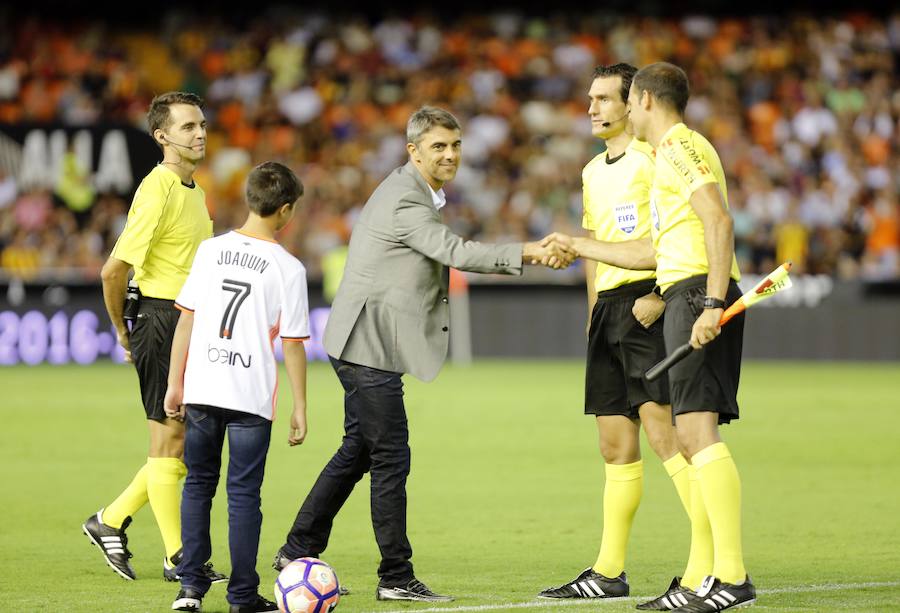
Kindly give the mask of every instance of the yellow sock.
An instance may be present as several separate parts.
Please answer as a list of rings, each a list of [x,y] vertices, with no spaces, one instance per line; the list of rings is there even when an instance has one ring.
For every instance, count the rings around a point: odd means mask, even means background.
[[[700,586],[704,578],[708,575],[713,574],[714,556],[713,538],[696,468],[692,465],[688,465],[688,470],[690,489],[691,544],[689,558],[682,579],[682,584],[696,591]]]
[[[741,518],[741,493],[739,473],[726,445],[720,441],[700,451],[692,457],[692,462],[696,467],[713,537],[714,549],[714,563],[713,574],[722,581],[728,583],[742,583],[746,575],[742,553]]]
[[[102,516],[103,523],[113,528],[119,529],[127,516],[132,516],[148,502],[147,486],[147,467],[145,463],[135,475],[131,483],[114,501],[103,509]]]
[[[679,452],[664,462],[663,465],[674,484],[680,500],[687,514],[690,518],[691,499],[690,494],[689,465],[683,455]]]
[[[163,539],[167,558],[171,558],[181,547],[180,501],[181,491],[179,482],[186,473],[186,467],[180,458],[148,458],[147,490],[150,503]]]
[[[603,506],[604,524],[600,551],[596,564],[592,567],[596,572],[611,578],[619,576],[623,571],[627,544],[634,516],[640,502],[642,494],[643,468],[642,460],[630,464],[620,465],[606,464],[606,479]]]

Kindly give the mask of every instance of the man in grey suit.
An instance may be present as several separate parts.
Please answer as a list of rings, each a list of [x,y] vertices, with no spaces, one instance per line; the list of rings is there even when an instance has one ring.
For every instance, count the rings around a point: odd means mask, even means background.
[[[455,177],[461,158],[461,127],[448,111],[425,106],[414,113],[407,123],[409,163],[393,171],[371,195],[354,227],[344,273],[324,335],[324,345],[345,392],[345,432],[340,449],[326,465],[300,509],[285,543],[275,556],[274,568],[281,569],[289,560],[305,556],[317,557],[326,548],[334,518],[354,487],[368,470],[371,474],[371,512],[375,536],[382,556],[376,598],[382,600],[452,601],[451,597],[436,594],[415,578],[411,561],[412,550],[406,534],[406,481],[410,468],[407,420],[403,400],[402,374],[407,373],[427,382],[435,378],[447,354],[449,332],[448,267],[480,273],[521,274],[523,263],[543,263],[558,269],[572,262],[572,253],[558,244],[525,243],[498,245],[465,241],[443,224],[439,210],[445,204],[443,185]]]

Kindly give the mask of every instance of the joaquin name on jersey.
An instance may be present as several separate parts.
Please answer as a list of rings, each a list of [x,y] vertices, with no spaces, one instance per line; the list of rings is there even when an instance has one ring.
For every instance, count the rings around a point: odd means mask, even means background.
[[[245,268],[262,274],[269,265],[269,262],[263,258],[246,252],[227,250],[221,250],[216,264],[223,266],[235,266]]]

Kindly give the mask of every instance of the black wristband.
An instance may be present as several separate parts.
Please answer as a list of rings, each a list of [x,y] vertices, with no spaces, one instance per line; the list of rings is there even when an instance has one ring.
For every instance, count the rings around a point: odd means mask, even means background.
[[[709,296],[704,296],[703,307],[705,309],[725,309],[725,301],[720,299]]]

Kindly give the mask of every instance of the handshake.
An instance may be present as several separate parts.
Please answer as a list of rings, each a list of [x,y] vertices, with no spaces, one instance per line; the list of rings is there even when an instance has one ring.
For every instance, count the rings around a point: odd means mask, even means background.
[[[542,265],[554,269],[560,269],[568,267],[579,256],[573,237],[557,232],[548,235],[539,241],[525,243],[523,247],[523,262],[536,265]]]

